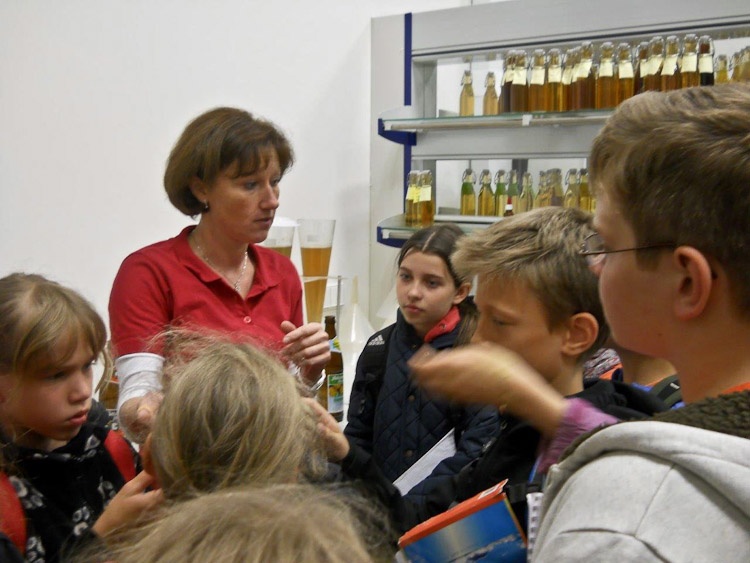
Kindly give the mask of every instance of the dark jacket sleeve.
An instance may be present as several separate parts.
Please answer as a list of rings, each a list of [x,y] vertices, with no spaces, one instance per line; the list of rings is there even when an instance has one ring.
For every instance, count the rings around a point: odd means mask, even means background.
[[[342,460],[341,465],[345,478],[349,480],[356,480],[365,495],[374,497],[378,501],[386,508],[397,532],[402,534],[423,521],[446,510],[453,500],[455,487],[452,480],[447,480],[434,487],[428,496],[428,501],[418,504],[402,496],[399,491],[385,476],[372,460],[372,456],[350,440],[350,450],[348,455]]]
[[[433,489],[444,490],[445,483],[452,482],[454,477],[467,465],[480,456],[484,445],[488,442],[498,433],[500,425],[500,418],[497,409],[493,407],[467,407],[460,409],[460,417],[457,421],[455,429],[457,436],[456,453],[452,456],[441,461],[434,469],[431,474],[407,493],[406,498],[416,503],[428,503],[433,505],[432,511],[439,509],[435,504],[435,498],[429,494]],[[446,510],[449,506],[444,506],[441,511]],[[442,499],[443,495],[439,493],[438,498]]]
[[[373,430],[375,407],[380,386],[376,382],[376,376],[371,373],[365,373],[363,354],[358,361],[350,399],[346,425],[344,432],[349,441],[371,454],[373,447]]]
[[[4,534],[0,533],[0,561],[7,563],[22,563],[25,561],[23,557],[19,552],[11,540]]]

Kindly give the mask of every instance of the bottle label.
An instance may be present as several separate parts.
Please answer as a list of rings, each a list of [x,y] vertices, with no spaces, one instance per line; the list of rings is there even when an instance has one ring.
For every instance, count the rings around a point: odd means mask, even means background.
[[[343,372],[327,374],[328,398],[328,413],[340,413],[344,411],[343,398]]]
[[[567,85],[571,84],[573,73],[573,69],[566,67],[562,73],[562,84]]]
[[[432,197],[432,190],[431,186],[422,186],[419,196],[419,202],[427,202],[431,201]]]
[[[544,82],[545,74],[545,68],[534,68],[531,72],[530,84],[535,85],[544,85],[545,81]]]
[[[586,78],[589,76],[592,64],[592,61],[588,60],[587,61],[583,61],[578,65],[578,69],[577,76],[579,79]]]
[[[527,70],[524,68],[520,69],[516,69],[514,74],[513,83],[514,85],[518,85],[525,86],[527,83]]]
[[[685,53],[682,58],[682,72],[696,72],[697,68],[697,55],[694,53]]]
[[[337,336],[332,339],[329,340],[329,346],[331,353],[341,353],[341,349],[340,349],[338,337]]]
[[[560,66],[556,66],[558,67],[553,67],[549,68],[548,73],[548,82],[552,83],[553,82],[562,82],[562,76],[563,72]]]
[[[514,75],[514,70],[513,68],[509,68],[505,70],[505,71],[502,78],[502,84],[511,83],[512,83]]]
[[[662,56],[655,56],[649,58],[649,75],[655,75],[660,74],[664,60]]]
[[[417,191],[418,188],[414,185],[410,185],[408,188],[406,198],[407,201],[416,201]]]
[[[669,76],[674,75],[677,65],[677,55],[670,55],[664,59],[664,63],[662,71],[662,75]]]
[[[709,54],[704,54],[700,56],[698,63],[698,69],[700,73],[713,73],[713,57]]]
[[[632,63],[628,62],[624,62],[619,64],[618,69],[619,79],[630,79],[634,78],[634,73]]]
[[[602,60],[600,64],[599,73],[599,77],[612,77],[614,74],[614,65],[612,60]]]

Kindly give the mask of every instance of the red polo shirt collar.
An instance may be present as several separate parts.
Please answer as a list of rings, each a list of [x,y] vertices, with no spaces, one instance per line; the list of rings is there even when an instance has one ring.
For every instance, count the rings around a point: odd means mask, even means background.
[[[224,281],[222,277],[197,256],[189,244],[188,237],[197,226],[193,225],[187,227],[175,238],[174,251],[180,262],[197,275],[205,283]],[[280,280],[278,273],[258,259],[257,252],[254,245],[249,245],[249,255],[255,269],[253,283],[247,298],[252,298],[279,284]]]

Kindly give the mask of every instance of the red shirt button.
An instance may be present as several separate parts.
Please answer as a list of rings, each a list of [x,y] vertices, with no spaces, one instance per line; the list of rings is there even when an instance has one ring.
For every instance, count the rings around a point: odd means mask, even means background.
[[[245,316],[243,319],[244,323],[249,324],[250,324],[252,320],[250,316]]]

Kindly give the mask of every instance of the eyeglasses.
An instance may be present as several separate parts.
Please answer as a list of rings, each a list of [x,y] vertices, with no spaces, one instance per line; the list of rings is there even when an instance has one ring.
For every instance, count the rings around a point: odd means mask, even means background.
[[[598,233],[593,233],[584,239],[579,251],[580,255],[585,257],[586,261],[589,266],[594,266],[602,262],[607,254],[617,253],[638,250],[642,250],[664,248],[674,248],[677,246],[672,243],[662,243],[642,246],[615,250],[607,250],[601,237]]]

